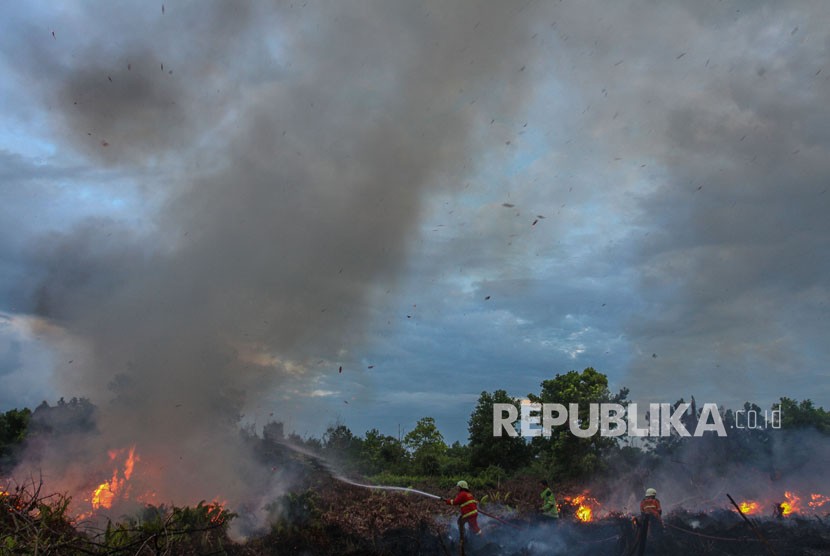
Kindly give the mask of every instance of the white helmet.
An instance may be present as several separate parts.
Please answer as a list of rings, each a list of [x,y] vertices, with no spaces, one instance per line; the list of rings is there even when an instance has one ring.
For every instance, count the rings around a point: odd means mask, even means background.
[[[655,496],[656,498],[657,492],[654,488],[653,488],[648,488],[645,492],[645,496],[648,497]]]
[[[468,484],[465,480],[461,480],[457,482],[457,487],[464,489],[469,489]]]

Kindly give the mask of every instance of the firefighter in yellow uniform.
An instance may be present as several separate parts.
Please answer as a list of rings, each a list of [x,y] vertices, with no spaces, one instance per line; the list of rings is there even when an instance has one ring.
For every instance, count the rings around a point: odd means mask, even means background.
[[[541,509],[544,516],[555,519],[559,519],[559,511],[554,494],[550,488],[547,480],[542,479],[539,484],[544,488],[540,494],[542,501],[542,505]]]

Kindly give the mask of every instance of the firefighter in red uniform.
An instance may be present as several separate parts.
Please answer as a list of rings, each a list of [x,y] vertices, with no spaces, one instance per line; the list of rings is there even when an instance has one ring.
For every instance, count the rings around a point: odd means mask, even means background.
[[[656,497],[657,491],[652,488],[648,488],[645,492],[645,496],[641,502],[640,506],[641,514],[638,520],[636,520],[638,527],[638,550],[637,555],[640,556],[644,555],[646,546],[646,540],[649,533],[649,526],[650,522],[655,522],[660,526],[652,528],[653,534],[659,537],[662,533],[662,508],[660,502]]]
[[[477,514],[478,516],[477,502],[470,491],[466,481],[462,480],[457,483],[459,490],[457,496],[453,499],[444,499],[448,505],[458,506],[461,514],[458,520],[458,525],[462,541],[464,537],[464,527],[465,523],[469,525],[471,530],[476,534],[480,535],[481,531],[477,523]]]
[[[662,510],[660,502],[656,497],[657,493],[655,489],[649,488],[645,491],[645,496],[640,505],[641,513],[650,517],[655,518],[658,522],[662,522]]]

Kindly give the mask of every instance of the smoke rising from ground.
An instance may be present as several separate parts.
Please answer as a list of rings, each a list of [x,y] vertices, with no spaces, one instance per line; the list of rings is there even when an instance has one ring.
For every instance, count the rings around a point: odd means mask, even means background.
[[[204,486],[239,496],[258,489],[269,477],[245,462],[235,431],[241,414],[259,398],[289,380],[309,380],[360,346],[371,299],[393,284],[419,220],[422,200],[429,192],[456,187],[473,167],[472,150],[483,146],[471,133],[493,116],[515,112],[526,96],[530,12],[523,3],[359,2],[275,4],[205,2],[167,5],[163,14],[158,5],[74,5],[49,20],[56,33],[46,41],[30,28],[19,31],[30,47],[16,69],[53,112],[57,148],[73,150],[100,166],[130,174],[146,199],[161,199],[160,210],[148,213],[141,232],[114,219],[87,219],[70,231],[38,240],[33,254],[40,276],[31,286],[32,311],[63,326],[89,354],[58,377],[65,391],[89,396],[101,406],[97,435],[80,441],[89,458],[134,444],[155,487],[171,498],[213,495]],[[85,461],[65,461],[58,450],[48,458],[49,474],[66,476]]]

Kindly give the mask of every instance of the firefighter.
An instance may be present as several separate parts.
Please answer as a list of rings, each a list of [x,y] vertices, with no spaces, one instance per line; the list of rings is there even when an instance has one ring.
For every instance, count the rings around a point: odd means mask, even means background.
[[[654,488],[648,488],[645,492],[645,496],[640,505],[641,512],[644,516],[653,517],[659,522],[662,522],[662,510],[660,502],[656,497],[657,493]]]
[[[637,525],[637,541],[636,546],[638,547],[637,556],[643,556],[645,553],[647,538],[649,535],[649,526],[652,521],[656,522],[660,527],[653,528],[653,534],[659,537],[662,532],[662,510],[660,502],[656,497],[657,493],[655,489],[649,488],[645,491],[645,495],[640,505],[641,515],[634,520]]]
[[[540,494],[542,501],[542,505],[541,510],[543,515],[555,519],[559,519],[559,513],[554,494],[550,488],[547,480],[543,479],[539,483],[544,488]]]
[[[477,535],[481,535],[481,531],[477,523],[477,514],[478,516],[477,502],[470,491],[467,481],[461,480],[456,484],[459,490],[457,496],[453,499],[444,499],[448,505],[459,506],[461,516],[458,519],[459,532],[463,543],[464,535],[464,525],[468,524],[473,532]]]

